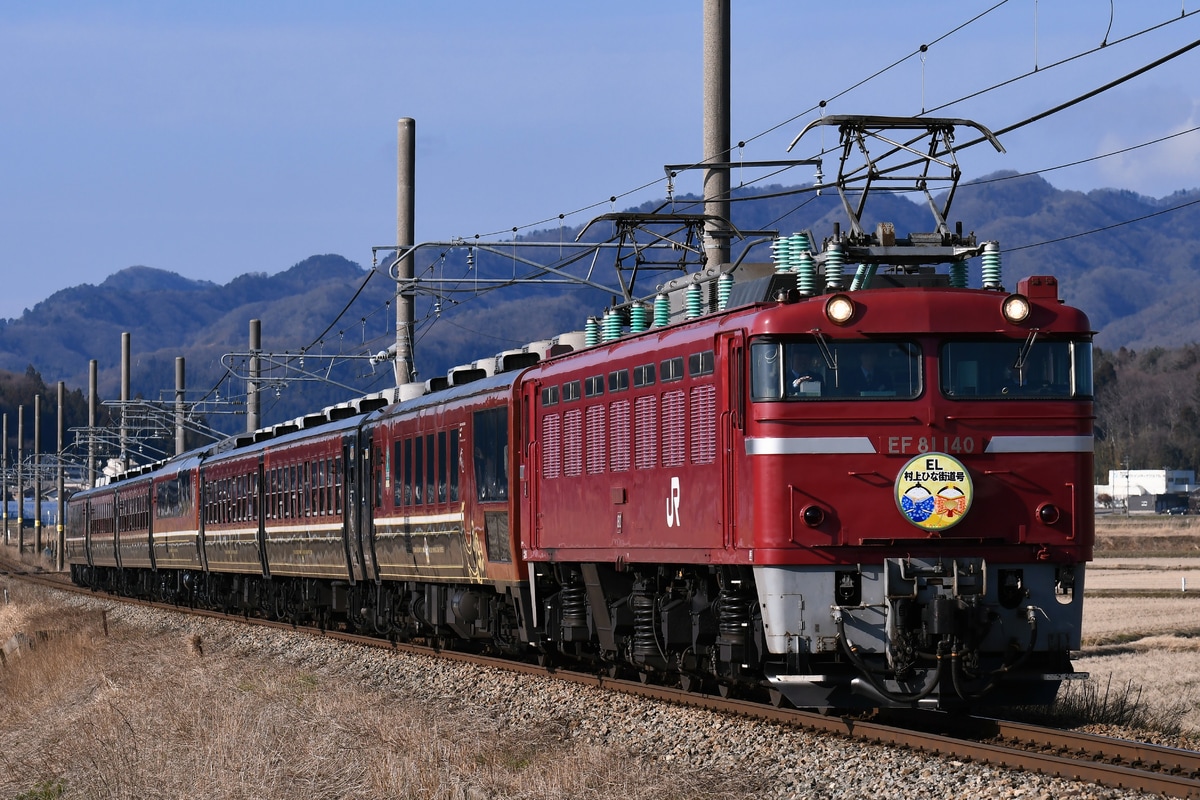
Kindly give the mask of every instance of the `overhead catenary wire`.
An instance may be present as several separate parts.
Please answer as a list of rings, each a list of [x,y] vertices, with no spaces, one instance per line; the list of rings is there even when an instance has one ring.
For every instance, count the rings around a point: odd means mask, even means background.
[[[914,57],[928,52],[929,48],[960,32],[1006,4],[1009,0],[1002,0],[943,34],[915,48],[906,55],[814,105],[750,137],[738,141],[736,145],[715,157],[728,158],[733,151],[807,115],[824,108],[831,102],[876,79]],[[1003,81],[923,112],[927,114],[998,89],[1033,75],[1041,75],[1056,67],[1129,41],[1189,18],[1200,12],[1183,10],[1179,16],[1154,24],[1112,41],[1105,40],[1101,45]],[[566,213],[562,213],[522,225],[473,235],[475,239],[511,234],[561,220],[565,217],[582,213],[644,190],[664,181],[664,176]],[[703,166],[704,161],[700,161],[692,166]],[[822,150],[819,155],[827,154],[829,150]],[[997,134],[1011,130],[1005,129]]]

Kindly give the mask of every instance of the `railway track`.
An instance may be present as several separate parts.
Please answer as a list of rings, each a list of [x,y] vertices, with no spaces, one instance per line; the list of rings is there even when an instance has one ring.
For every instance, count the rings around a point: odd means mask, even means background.
[[[951,759],[1013,769],[1169,797],[1200,798],[1200,752],[1062,730],[1004,720],[920,712],[903,714],[891,722],[825,715],[575,671],[439,649],[423,645],[392,642],[358,634],[313,630],[312,634],[362,646],[400,650],[533,675],[546,676],[583,685],[842,736],[857,741],[897,747]],[[20,579],[54,589],[92,594],[71,584],[63,575],[35,571],[3,558],[0,570]],[[230,616],[226,614],[120,597],[118,601],[279,629],[296,630],[292,623]]]

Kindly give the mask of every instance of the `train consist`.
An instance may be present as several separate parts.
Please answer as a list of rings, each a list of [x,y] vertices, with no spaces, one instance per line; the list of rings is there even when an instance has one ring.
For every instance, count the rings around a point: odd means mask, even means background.
[[[418,390],[372,397],[132,471],[70,499],[66,555],[76,582],[112,591],[530,657],[713,692],[766,695],[804,707],[961,707],[1048,702],[1071,671],[1070,652],[1079,647],[1084,570],[1093,548],[1091,329],[1085,314],[1062,303],[1053,277],[1026,277],[1011,291],[1002,288],[997,246],[949,230],[935,206],[936,232],[898,237],[885,222],[864,232],[860,206],[847,201],[852,226],[819,244],[804,234],[777,239],[774,265],[722,265],[661,294],[652,325],[644,307],[611,309],[603,332],[566,336],[458,369]],[[880,126],[876,118],[831,118],[848,145]],[[942,134],[962,120],[886,121]],[[982,289],[966,286],[970,259],[982,261]]]

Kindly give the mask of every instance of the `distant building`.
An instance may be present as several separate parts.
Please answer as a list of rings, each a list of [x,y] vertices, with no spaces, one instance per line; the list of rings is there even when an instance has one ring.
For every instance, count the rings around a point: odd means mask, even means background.
[[[1189,494],[1197,490],[1195,471],[1159,469],[1155,470],[1109,470],[1107,484],[1094,486],[1094,498],[1106,495],[1112,498],[1111,506],[1115,508],[1128,508],[1131,512],[1162,513],[1171,508],[1187,507]],[[1096,506],[1102,505],[1097,498]]]

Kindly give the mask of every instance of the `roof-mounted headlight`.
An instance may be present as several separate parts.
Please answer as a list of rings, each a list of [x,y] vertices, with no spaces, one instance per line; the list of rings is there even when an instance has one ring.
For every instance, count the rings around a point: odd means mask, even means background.
[[[833,323],[840,326],[849,323],[855,312],[855,304],[849,296],[844,294],[834,294],[826,301],[825,308],[826,317]]]
[[[1029,301],[1024,295],[1018,294],[1012,294],[1005,299],[1002,306],[1002,312],[1005,319],[1010,323],[1017,324],[1026,321],[1030,314],[1031,308]]]

